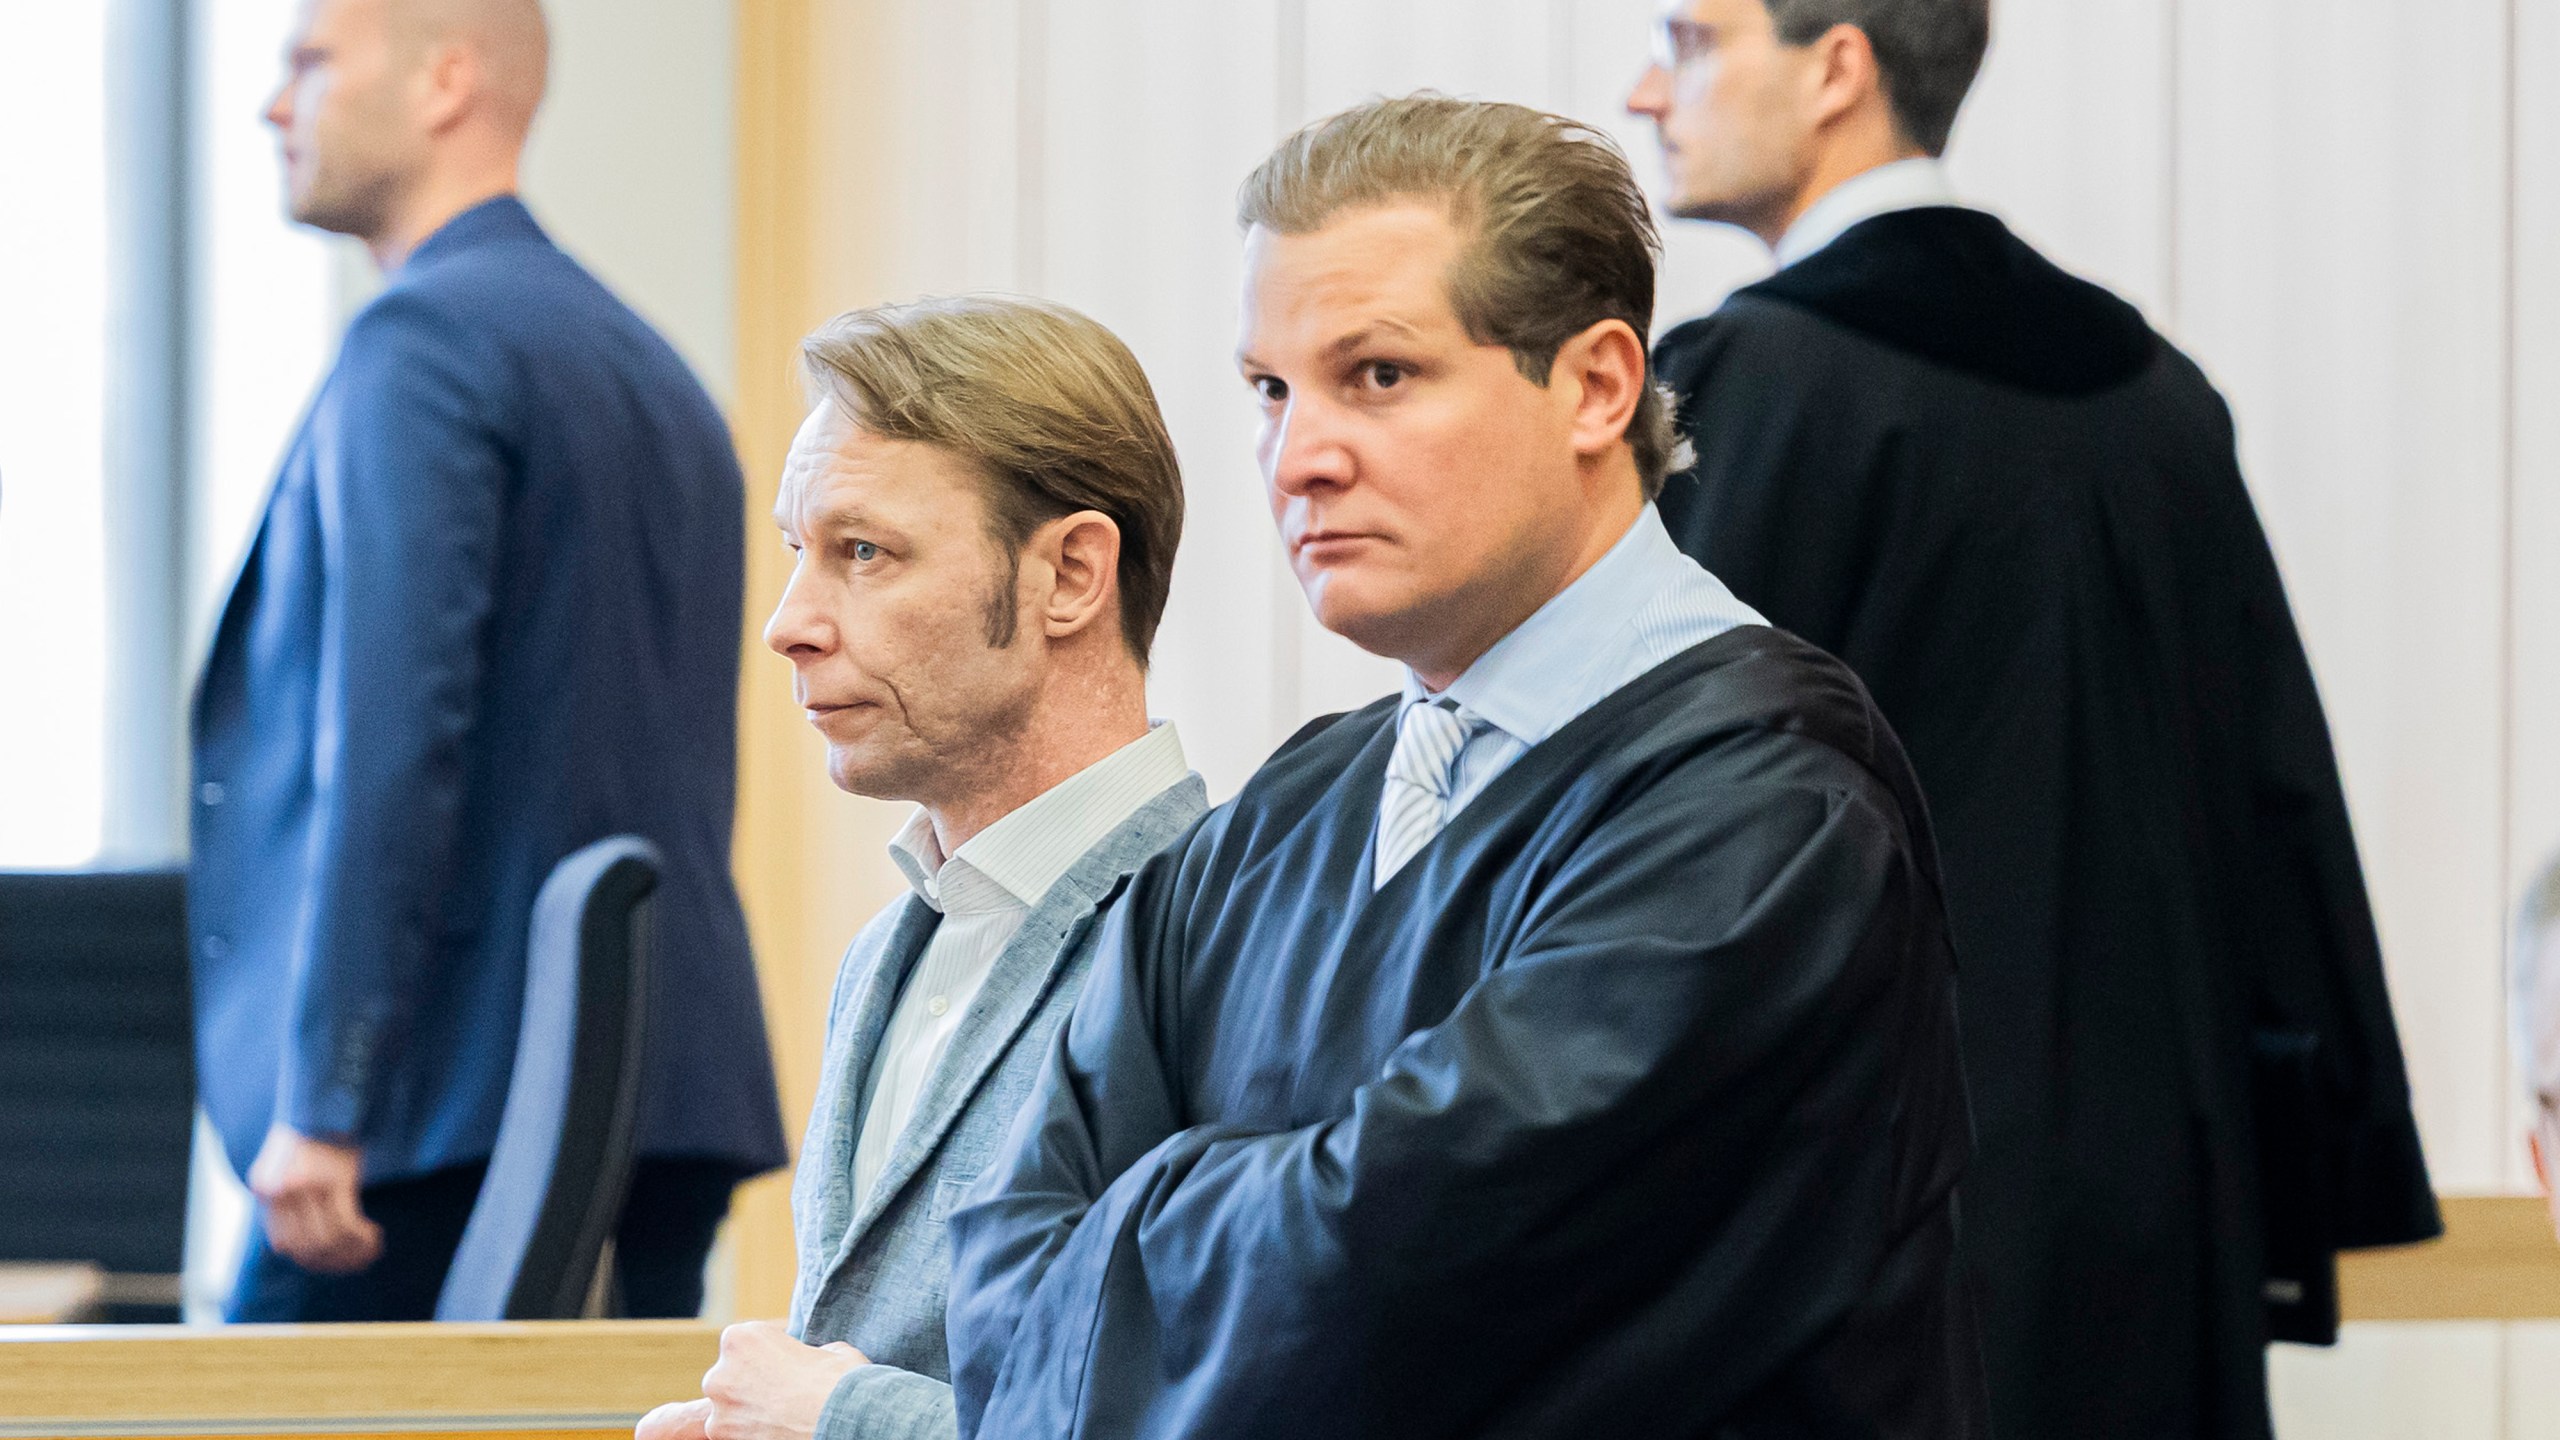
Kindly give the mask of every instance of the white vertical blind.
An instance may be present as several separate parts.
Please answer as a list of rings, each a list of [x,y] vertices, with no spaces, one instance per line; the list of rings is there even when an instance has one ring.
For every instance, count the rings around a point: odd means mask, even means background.
[[[1949,159],[1960,192],[1991,204],[2014,228],[2067,267],[2119,292],[2162,325],[2174,319],[2172,235],[2173,119],[2172,9],[2156,0],[1999,0],[1991,51],[1958,126]]]
[[[2515,103],[2514,150],[2509,167],[2513,185],[2511,369],[2505,396],[2513,429],[2507,560],[2513,577],[2508,610],[2512,714],[2507,734],[2512,804],[2506,895],[2516,898],[2541,867],[2560,858],[2560,87],[2560,0],[2530,0],[2517,6],[2509,75]],[[2532,1179],[2521,1156],[2514,1156],[2506,1178],[2521,1187]]]
[[[2497,1190],[2519,1131],[2501,1039],[2508,777],[2505,761],[2507,194],[2505,0],[2446,0],[2421,8],[2379,7],[2350,21],[2318,0],[2220,0],[2182,8],[2177,216],[2180,327],[2238,414],[2243,463],[2274,540],[2327,703],[2365,858],[2402,1034],[2419,1067],[2418,1115],[2440,1189]]]
[[[84,864],[101,848],[105,788],[104,399],[107,377],[108,178],[105,152],[106,14],[101,4],[0,6],[0,148],[0,312],[0,867],[54,867]]]
[[[1271,145],[1288,103],[1279,65],[1201,64],[1201,56],[1271,55],[1280,20],[1273,0],[1172,8],[1146,0],[1056,0],[1045,19],[1049,43],[1043,79],[1040,269],[1045,293],[1101,318],[1127,341],[1150,375],[1184,467],[1189,517],[1151,688],[1156,709],[1179,720],[1193,763],[1230,791],[1299,716],[1293,656],[1277,649],[1302,608],[1279,559],[1252,450],[1257,418],[1232,362],[1243,269],[1231,219],[1237,182]]]

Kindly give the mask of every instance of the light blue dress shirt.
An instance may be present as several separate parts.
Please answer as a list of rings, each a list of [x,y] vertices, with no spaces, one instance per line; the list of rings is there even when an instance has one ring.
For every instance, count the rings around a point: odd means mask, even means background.
[[[1453,817],[1520,756],[1608,696],[1674,656],[1737,626],[1768,623],[1674,543],[1656,508],[1649,504],[1629,530],[1599,561],[1477,660],[1437,696],[1408,670],[1403,695],[1407,705],[1445,698],[1455,701],[1462,717],[1479,722],[1453,762],[1448,816]]]

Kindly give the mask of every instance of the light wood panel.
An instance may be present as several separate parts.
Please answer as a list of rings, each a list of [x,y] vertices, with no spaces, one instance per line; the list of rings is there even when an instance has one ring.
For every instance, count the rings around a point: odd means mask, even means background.
[[[809,0],[737,0],[737,393],[731,412],[747,481],[747,626],[742,642],[739,787],[734,867],[754,946],[788,1133],[796,1143],[814,1095],[821,1045],[810,1017],[822,1014],[828,990],[812,957],[823,945],[809,919],[808,887],[800,870],[803,835],[809,824],[808,731],[776,677],[759,632],[787,577],[783,551],[769,542],[774,480],[800,414],[789,361],[808,315]],[[740,1189],[730,1226],[736,1312],[747,1317],[780,1316],[788,1307],[793,1268],[787,1176],[772,1176]]]
[[[2219,0],[2180,6],[2177,265],[2181,333],[2234,404],[2245,466],[2285,571],[2326,700],[2365,857],[2434,1178],[2453,1190],[2496,1190],[2508,1175],[2510,1084],[2500,1047],[2506,818],[2504,398],[2505,0],[2357,7],[2352,18],[2317,0]]]
[[[2429,1244],[2343,1255],[2339,1269],[2341,1309],[2350,1321],[2392,1321],[2560,1319],[2560,1248],[2549,1209],[2540,1197],[2478,1196],[2442,1199],[2446,1236]]]
[[[561,1322],[553,1323],[186,1327],[170,1326],[32,1327],[0,1331],[0,1437],[63,1433],[164,1434],[343,1428],[353,1431],[510,1429],[537,1432],[626,1428],[655,1404],[699,1393],[699,1378],[717,1357],[717,1329],[693,1322]]]
[[[601,1436],[622,1436],[632,1427],[618,1420],[573,1428],[520,1429],[516,1428],[489,1429],[476,1426],[467,1429],[415,1428],[407,1421],[396,1429],[342,1429],[316,1432],[303,1430],[279,1431],[244,1430],[232,1426],[204,1427],[178,1423],[146,1431],[78,1432],[80,1440],[177,1440],[181,1437],[219,1436],[221,1440],[592,1440]],[[2,1426],[0,1434],[10,1433]]]

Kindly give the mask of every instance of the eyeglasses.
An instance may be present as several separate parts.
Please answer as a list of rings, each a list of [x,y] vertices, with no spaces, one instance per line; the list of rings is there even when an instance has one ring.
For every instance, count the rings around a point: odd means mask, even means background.
[[[1651,34],[1650,58],[1653,65],[1667,72],[1676,71],[1711,48],[1716,37],[1712,26],[1684,18],[1666,17],[1656,22]]]

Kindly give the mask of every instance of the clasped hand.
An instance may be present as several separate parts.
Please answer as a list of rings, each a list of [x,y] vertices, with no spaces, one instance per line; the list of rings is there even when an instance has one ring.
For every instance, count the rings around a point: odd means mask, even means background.
[[[642,1419],[635,1440],[803,1440],[813,1436],[826,1401],[843,1375],[870,1362],[860,1351],[842,1341],[815,1348],[798,1342],[779,1321],[752,1321],[730,1325],[721,1333],[719,1361],[703,1376],[704,1399],[660,1406]]]

